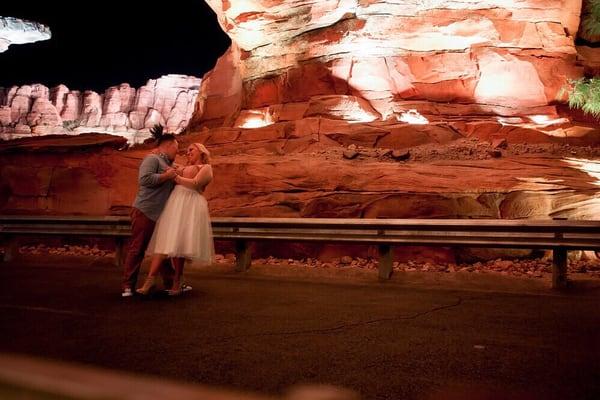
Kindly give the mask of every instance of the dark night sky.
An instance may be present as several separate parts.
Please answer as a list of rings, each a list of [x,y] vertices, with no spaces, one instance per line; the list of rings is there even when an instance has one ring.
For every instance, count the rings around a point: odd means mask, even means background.
[[[7,51],[0,54],[0,87],[33,83],[41,83],[51,87],[64,82],[71,90],[91,90],[104,91],[107,87],[127,82],[136,87],[143,85],[148,79],[171,73],[201,76],[213,67],[217,59],[227,48],[230,42],[217,23],[216,16],[203,0],[170,0],[166,2],[133,1],[127,0],[81,1],[74,4],[63,1],[31,0],[27,1],[2,1],[0,5],[0,16],[9,16],[33,20],[49,26],[52,32],[51,40],[22,45],[11,45]]]

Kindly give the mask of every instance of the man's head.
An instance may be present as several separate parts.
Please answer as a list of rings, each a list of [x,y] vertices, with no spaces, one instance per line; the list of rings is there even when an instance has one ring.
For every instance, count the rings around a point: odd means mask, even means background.
[[[164,153],[173,161],[177,155],[178,149],[178,142],[173,134],[162,134],[157,140],[158,147],[160,152]]]

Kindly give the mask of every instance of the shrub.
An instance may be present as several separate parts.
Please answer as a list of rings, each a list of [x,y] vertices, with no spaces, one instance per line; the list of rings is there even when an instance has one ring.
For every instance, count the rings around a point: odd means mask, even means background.
[[[584,4],[584,8],[582,14],[582,18],[579,36],[591,42],[597,41],[600,35],[600,0],[587,0]]]
[[[600,77],[594,77],[592,78],[582,78],[569,81],[569,88],[563,90],[568,96],[568,103],[570,108],[576,108],[581,110],[596,117],[600,116]]]
[[[79,120],[67,120],[63,121],[63,128],[67,130],[68,131],[72,131],[81,125],[81,120],[77,119]]]

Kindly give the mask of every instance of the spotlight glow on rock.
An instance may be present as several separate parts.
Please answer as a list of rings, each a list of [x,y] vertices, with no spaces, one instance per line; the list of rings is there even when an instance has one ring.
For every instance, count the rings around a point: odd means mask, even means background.
[[[583,159],[573,158],[566,158],[565,161],[571,166],[578,169],[583,172],[590,176],[593,180],[593,184],[596,186],[600,186],[600,162],[596,160]]]
[[[566,118],[552,118],[551,116],[545,115],[534,115],[529,117],[529,119],[533,122],[538,125],[545,125],[543,126],[555,125],[564,123],[568,123],[570,121]]]
[[[241,128],[251,129],[264,127],[273,124],[272,117],[268,110],[261,109],[255,110],[246,110],[242,111],[236,121],[235,126]]]
[[[409,124],[418,125],[422,125],[429,124],[429,120],[425,117],[420,114],[416,109],[412,109],[396,117],[399,122],[404,122]]]
[[[51,39],[51,33],[49,28],[39,23],[11,17],[4,17],[0,16],[0,52],[6,51],[11,44],[24,44]]]

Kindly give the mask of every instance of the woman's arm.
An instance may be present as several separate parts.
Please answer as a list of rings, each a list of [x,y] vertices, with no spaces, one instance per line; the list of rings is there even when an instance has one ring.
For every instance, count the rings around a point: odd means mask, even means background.
[[[178,175],[175,179],[176,183],[195,190],[199,188],[204,187],[213,180],[213,174],[211,165],[204,165],[193,178],[185,178]]]

